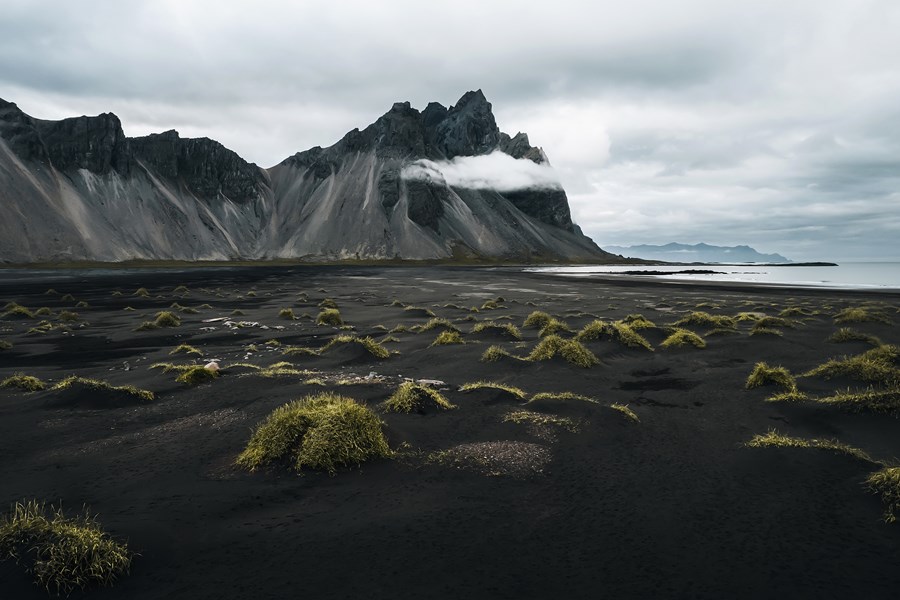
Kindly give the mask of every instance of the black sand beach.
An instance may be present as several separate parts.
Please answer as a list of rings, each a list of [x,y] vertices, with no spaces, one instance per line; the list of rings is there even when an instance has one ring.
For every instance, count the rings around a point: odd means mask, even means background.
[[[778,388],[745,388],[755,362],[782,365],[796,377],[834,357],[861,354],[873,346],[865,341],[827,342],[841,326],[900,345],[900,295],[741,286],[685,286],[642,280],[564,278],[500,268],[404,267],[284,267],[125,272],[91,276],[73,270],[66,280],[0,280],[0,300],[53,314],[0,320],[0,338],[13,346],[0,352],[0,380],[19,371],[53,384],[72,374],[153,391],[154,401],[111,406],[87,395],[0,389],[0,511],[25,498],[60,504],[75,512],[88,505],[107,531],[137,552],[130,573],[114,585],[71,595],[100,599],[217,598],[896,598],[900,583],[900,525],[884,522],[885,505],[862,484],[881,462],[900,457],[900,423],[893,414],[804,402],[765,402]],[[276,468],[250,473],[233,465],[256,424],[285,402],[325,390],[337,391],[377,410],[395,457],[327,473]],[[565,341],[596,319],[614,321],[639,313],[656,325],[639,331],[654,349],[633,348],[607,338],[583,342],[601,362],[583,369],[558,356],[547,361],[479,360],[491,344],[524,358],[540,340],[538,329],[522,325],[532,311],[545,311],[570,326],[558,332]],[[425,414],[388,414],[380,406],[404,379],[431,380],[457,408]],[[730,316],[754,312],[728,333],[706,336],[711,326],[684,325],[704,338],[707,347],[662,348],[671,324],[693,311]],[[749,448],[744,444],[772,429],[797,438],[835,439],[869,453],[873,461],[817,448]],[[285,347],[320,348],[338,334],[372,336],[395,354],[382,360],[356,348],[338,346],[317,356],[283,355]],[[550,400],[528,403],[487,390],[459,392],[460,385],[480,380],[515,385],[528,393],[571,392],[597,400]],[[47,598],[17,564],[0,562],[0,599]],[[183,386],[153,363],[205,364],[215,358],[224,370],[218,378],[195,387]],[[867,385],[862,381],[799,376],[798,388],[815,399]],[[442,327],[423,332],[390,330],[425,325],[431,318],[425,309],[459,327],[465,344],[430,346]],[[839,310],[862,306],[887,316],[891,322],[834,323]],[[350,330],[315,324],[323,300],[332,299]],[[265,377],[251,368],[226,368],[236,362],[264,367],[285,360],[304,373]],[[788,315],[778,334],[749,335],[757,317]],[[134,331],[164,309],[178,313],[180,326]],[[521,342],[495,330],[472,332],[481,321],[516,324]],[[196,346],[202,355],[169,355],[180,343]],[[503,420],[521,410],[548,419]],[[78,320],[60,321],[61,310],[78,312]],[[28,333],[46,318],[53,330]],[[291,307],[295,321],[278,316]]]

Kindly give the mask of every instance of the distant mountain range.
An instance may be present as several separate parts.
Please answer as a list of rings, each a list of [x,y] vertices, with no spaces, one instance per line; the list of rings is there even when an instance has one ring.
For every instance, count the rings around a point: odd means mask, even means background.
[[[606,262],[613,259],[573,224],[566,195],[541,149],[532,146],[524,132],[511,137],[500,130],[481,90],[466,93],[450,108],[434,102],[421,111],[399,102],[367,128],[352,130],[330,147],[302,151],[265,170],[211,139],[183,139],[175,130],[129,139],[113,113],[48,121],[30,117],[11,102],[0,101],[0,262],[164,260],[297,259],[321,260],[458,259],[585,261]]]
[[[625,247],[619,246],[607,246],[603,248],[609,252],[627,257],[673,262],[695,263],[790,263],[790,260],[778,254],[764,254],[747,245],[729,246],[716,246],[703,243],[692,245],[676,243],[671,243],[664,245],[638,245]]]

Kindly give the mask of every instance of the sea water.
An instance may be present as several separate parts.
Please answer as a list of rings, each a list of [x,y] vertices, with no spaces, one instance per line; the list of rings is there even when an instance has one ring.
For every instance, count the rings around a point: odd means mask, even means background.
[[[528,268],[528,271],[589,277],[599,275],[611,275],[643,271],[672,273],[647,275],[647,277],[683,282],[729,282],[767,284],[780,286],[815,287],[837,289],[863,289],[900,291],[900,262],[848,262],[833,266],[780,266],[745,264],[739,265],[722,265],[718,264],[649,266],[639,265],[614,265],[553,266]],[[688,273],[693,270],[714,271],[714,273]]]

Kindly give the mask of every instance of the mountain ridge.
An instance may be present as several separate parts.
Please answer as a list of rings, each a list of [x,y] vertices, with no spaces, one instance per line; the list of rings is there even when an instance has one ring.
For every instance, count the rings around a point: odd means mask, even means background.
[[[496,152],[549,169],[545,153],[530,144],[526,134],[508,135],[498,129],[490,104],[480,90],[466,93],[449,109],[433,101],[421,113],[406,102],[396,103],[369,127],[351,130],[332,146],[301,151],[264,170],[210,138],[183,138],[174,130],[137,137],[125,137],[120,120],[112,113],[51,121],[32,118],[12,103],[0,100],[0,195],[9,217],[0,227],[0,262],[167,260],[257,260],[293,258],[310,260],[379,259],[437,260],[458,257],[518,260],[607,260],[611,259],[572,222],[565,191],[525,189],[511,192],[453,186],[442,180],[404,179],[402,168],[422,159],[446,163],[460,157],[484,157]]]
[[[628,246],[605,246],[606,251],[614,253],[648,260],[658,260],[672,262],[691,262],[782,263],[788,263],[793,262],[779,254],[769,254],[761,253],[748,245],[726,246],[719,246],[701,243],[691,245],[671,242],[664,245],[653,245],[647,244]]]

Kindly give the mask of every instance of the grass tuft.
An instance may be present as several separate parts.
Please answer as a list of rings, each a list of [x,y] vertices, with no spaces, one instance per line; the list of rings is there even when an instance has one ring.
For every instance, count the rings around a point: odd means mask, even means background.
[[[193,387],[205,382],[210,381],[218,377],[218,372],[199,365],[192,365],[185,369],[176,377],[175,381]]]
[[[764,362],[758,362],[749,376],[746,381],[746,388],[751,389],[771,384],[778,385],[789,391],[797,391],[797,385],[795,379],[786,368],[779,366],[775,367],[771,366]]]
[[[377,341],[370,337],[360,337],[349,335],[338,335],[332,339],[319,350],[319,354],[327,352],[330,349],[338,345],[347,344],[356,344],[361,346],[373,356],[380,359],[385,359],[390,357],[390,351],[383,346]]]
[[[455,408],[440,392],[432,388],[410,382],[404,382],[397,389],[384,403],[384,407],[388,412],[405,413],[415,413],[424,414],[432,409],[441,410],[447,410]]]
[[[701,349],[706,347],[706,342],[696,334],[686,329],[676,329],[673,333],[666,338],[661,344],[662,348],[680,347],[690,345],[696,348]]]
[[[770,429],[767,433],[762,435],[758,434],[745,444],[747,447],[758,448],[780,447],[785,448],[816,448],[847,455],[869,462],[876,462],[868,454],[861,450],[833,439],[797,438],[784,435],[779,433],[774,429]]]
[[[60,509],[52,507],[48,510],[44,505],[33,500],[14,504],[9,514],[0,519],[0,555],[24,564],[27,571],[33,575],[36,582],[52,594],[67,595],[76,589],[113,585],[118,578],[128,573],[132,558],[126,545],[117,542],[102,530],[98,522],[85,509],[85,514],[74,518],[66,517]]]
[[[197,348],[188,344],[180,344],[180,345],[171,351],[170,351],[169,355],[173,355],[182,353],[189,354],[201,355],[204,353]]]
[[[40,391],[46,389],[46,384],[37,377],[26,375],[18,371],[0,382],[0,388],[12,388],[24,390],[30,392]]]
[[[846,410],[879,412],[896,414],[900,413],[900,388],[896,387],[890,389],[877,389],[869,388],[865,390],[857,391],[846,390],[836,392],[833,396],[817,399],[820,403],[839,407]]]
[[[13,348],[13,344],[11,342],[4,340],[0,340],[0,350],[8,350]]]
[[[286,346],[282,351],[282,355],[287,356],[318,356],[319,352],[316,350],[311,348],[299,346]]]
[[[880,310],[874,308],[859,307],[855,308],[846,308],[837,313],[834,317],[834,323],[839,324],[859,323],[870,322],[878,322],[886,324],[892,324],[891,320]]]
[[[529,404],[545,401],[578,401],[598,404],[598,402],[592,398],[572,392],[541,392],[533,395],[528,401]]]
[[[338,309],[334,308],[325,308],[317,315],[316,322],[317,325],[327,325],[339,327],[345,324]]]
[[[30,319],[35,317],[35,314],[29,309],[23,306],[13,303],[7,304],[7,309],[0,317],[4,319]]]
[[[153,392],[141,389],[131,385],[119,386],[114,386],[105,381],[75,376],[70,376],[54,385],[51,389],[57,391],[75,389],[92,392],[107,393],[112,392],[124,395],[144,402],[148,402],[154,400],[155,396]]]
[[[859,381],[890,386],[900,384],[900,370],[894,364],[900,357],[900,348],[893,345],[881,345],[862,354],[838,359],[832,359],[807,372],[803,376],[820,376],[827,379],[843,376]]]
[[[480,359],[483,362],[495,362],[500,360],[505,357],[517,360],[524,360],[519,357],[513,355],[504,349],[499,345],[490,345],[483,353]]]
[[[141,297],[146,298],[150,297],[150,293],[149,292],[146,288],[142,287],[141,287],[134,292],[133,296]]]
[[[526,318],[523,323],[523,327],[529,327],[542,328],[554,319],[550,314],[542,311],[532,311]]]
[[[491,321],[483,321],[475,324],[472,330],[472,333],[490,332],[496,332],[504,334],[516,340],[521,340],[522,336],[520,330],[514,325],[510,323],[498,323]]]
[[[451,322],[445,318],[436,317],[431,319],[418,329],[419,332],[424,332],[443,327],[447,330],[459,333],[461,331]]]
[[[736,321],[734,317],[723,315],[712,315],[703,311],[695,311],[686,315],[673,324],[677,327],[691,325],[703,327],[716,328],[727,328],[732,329],[736,327]]]
[[[877,347],[883,345],[883,342],[877,337],[872,335],[859,332],[850,328],[840,328],[828,338],[826,341],[834,343],[840,343],[860,341]]]
[[[292,320],[296,319],[294,312],[292,308],[282,308],[279,312],[278,317],[283,319]]]
[[[382,432],[380,420],[372,411],[349,398],[331,393],[321,393],[293,401],[276,409],[255,429],[247,446],[237,458],[237,465],[252,470],[278,463],[289,463],[297,473],[307,469],[324,470],[334,474],[338,467],[357,465],[371,459],[391,457],[392,453]]]
[[[429,347],[442,345],[465,344],[464,340],[458,331],[447,330],[440,333],[430,345]]]
[[[578,341],[573,339],[566,340],[552,333],[540,341],[526,359],[533,361],[540,361],[549,360],[558,355],[562,356],[567,362],[583,368],[587,368],[600,363],[596,356],[582,344]]]
[[[551,425],[561,427],[573,433],[578,431],[578,424],[571,418],[552,415],[525,410],[517,410],[508,413],[503,416],[502,422],[511,422],[517,424],[524,424],[543,426]]]
[[[896,521],[896,513],[900,511],[900,467],[893,466],[884,468],[869,475],[865,482],[867,486],[872,492],[880,495],[882,500],[886,505],[886,509],[884,515],[885,522],[892,523]]]
[[[520,388],[504,384],[493,382],[483,381],[470,382],[460,386],[459,391],[472,391],[482,389],[496,389],[504,391],[514,396],[518,399],[524,401],[527,397],[527,393]]]
[[[629,406],[616,403],[612,403],[609,407],[621,413],[627,418],[633,422],[637,423],[641,422],[638,416]]]

